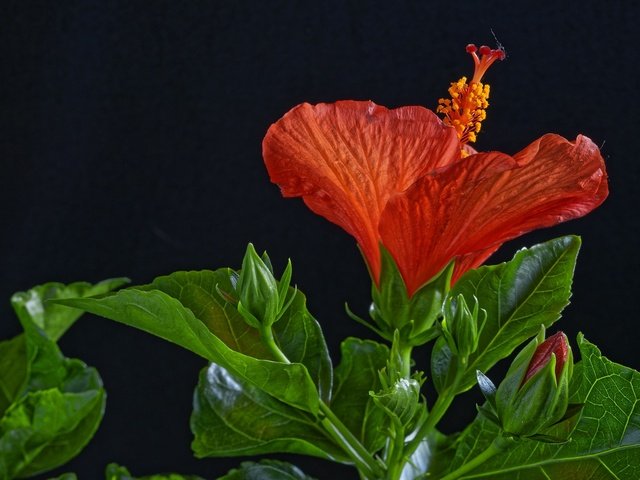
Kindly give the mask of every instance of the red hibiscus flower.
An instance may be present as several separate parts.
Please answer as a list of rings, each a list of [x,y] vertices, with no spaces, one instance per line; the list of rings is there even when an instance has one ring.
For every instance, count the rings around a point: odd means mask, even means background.
[[[466,144],[474,141],[485,115],[489,88],[480,82],[483,73],[494,60],[504,58],[503,50],[480,49],[483,58],[478,59],[474,45],[466,48],[474,57],[476,72],[469,85],[464,77],[449,88],[452,100],[441,100],[438,111],[445,114],[444,122],[430,110],[417,106],[388,109],[368,101],[341,101],[331,104],[299,104],[270,127],[263,142],[263,156],[272,181],[279,185],[284,196],[301,197],[311,210],[337,224],[354,236],[364,255],[374,280],[379,283],[381,264],[379,244],[384,245],[394,259],[411,295],[455,258],[453,283],[468,269],[478,267],[504,242],[534,229],[553,225],[585,215],[603,202],[608,193],[604,162],[595,143],[580,134],[573,143],[555,134],[544,135],[513,156],[498,152],[476,152]]]

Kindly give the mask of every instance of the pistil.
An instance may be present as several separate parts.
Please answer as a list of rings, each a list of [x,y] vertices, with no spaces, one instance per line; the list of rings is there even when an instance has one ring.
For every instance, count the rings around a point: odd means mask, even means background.
[[[455,128],[459,139],[462,146],[476,141],[477,135],[481,131],[482,122],[486,117],[486,110],[489,104],[488,100],[490,92],[490,85],[481,83],[482,78],[490,66],[497,60],[503,60],[506,56],[505,50],[501,47],[493,49],[487,46],[482,46],[478,49],[474,44],[468,44],[466,50],[473,58],[475,69],[471,81],[467,84],[467,77],[462,77],[456,82],[452,82],[448,90],[451,99],[440,98],[436,112],[444,114],[444,123]],[[462,147],[462,154],[466,157],[466,151]]]

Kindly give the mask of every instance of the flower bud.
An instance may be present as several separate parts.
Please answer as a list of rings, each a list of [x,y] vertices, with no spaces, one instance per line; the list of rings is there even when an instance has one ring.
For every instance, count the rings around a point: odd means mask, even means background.
[[[496,391],[495,402],[497,415],[505,432],[518,436],[531,437],[563,419],[568,408],[568,387],[573,369],[572,353],[566,336],[560,331],[544,341],[544,327],[539,334],[516,357],[505,378]]]
[[[238,311],[249,325],[255,328],[268,327],[280,318],[288,291],[291,274],[291,263],[289,262],[280,283],[274,277],[270,261],[265,252],[261,259],[250,242],[247,248],[242,264],[242,268],[237,279],[236,288],[239,300],[237,306]]]
[[[444,318],[441,324],[444,336],[452,352],[459,357],[462,363],[466,363],[466,359],[477,350],[479,341],[480,332],[483,327],[487,317],[486,310],[479,310],[479,305],[477,300],[474,296],[474,302],[473,311],[470,310],[463,295],[459,294],[456,298],[448,298],[443,308]]]

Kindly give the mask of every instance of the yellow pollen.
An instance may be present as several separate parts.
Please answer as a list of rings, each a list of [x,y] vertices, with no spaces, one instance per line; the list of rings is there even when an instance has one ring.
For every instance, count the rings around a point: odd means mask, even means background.
[[[486,110],[489,105],[490,86],[481,82],[482,77],[491,64],[498,60],[505,59],[505,52],[501,47],[494,49],[484,46],[479,49],[482,58],[477,57],[475,45],[467,45],[467,52],[472,55],[475,66],[474,76],[469,83],[466,77],[462,77],[456,82],[452,82],[448,90],[451,99],[440,98],[436,112],[444,115],[443,122],[455,128],[457,134],[461,144],[474,143],[481,128],[481,123],[486,117]],[[465,157],[469,154],[462,148],[462,156]]]

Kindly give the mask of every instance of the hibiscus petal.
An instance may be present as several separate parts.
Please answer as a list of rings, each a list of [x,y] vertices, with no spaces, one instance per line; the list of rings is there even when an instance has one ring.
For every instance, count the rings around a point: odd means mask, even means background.
[[[574,144],[557,135],[549,134],[540,138],[513,157],[495,152],[473,155],[415,183],[410,189],[390,200],[381,217],[380,232],[383,243],[395,259],[411,294],[432,277],[453,258],[457,258],[453,282],[468,269],[477,267],[504,242],[532,230],[552,225],[585,215],[603,202],[608,193],[604,162],[595,144],[585,136],[578,136]]]
[[[390,197],[407,189],[419,178],[430,172],[446,166],[460,159],[460,146],[454,130],[444,125],[434,113],[422,107],[404,107],[391,110],[368,101],[341,101],[331,104],[302,104],[295,107],[269,129],[263,142],[263,156],[272,181],[280,186],[284,197],[301,196],[311,210],[337,224],[355,237],[363,252],[373,276],[377,279],[380,271],[378,223],[380,216]]]

